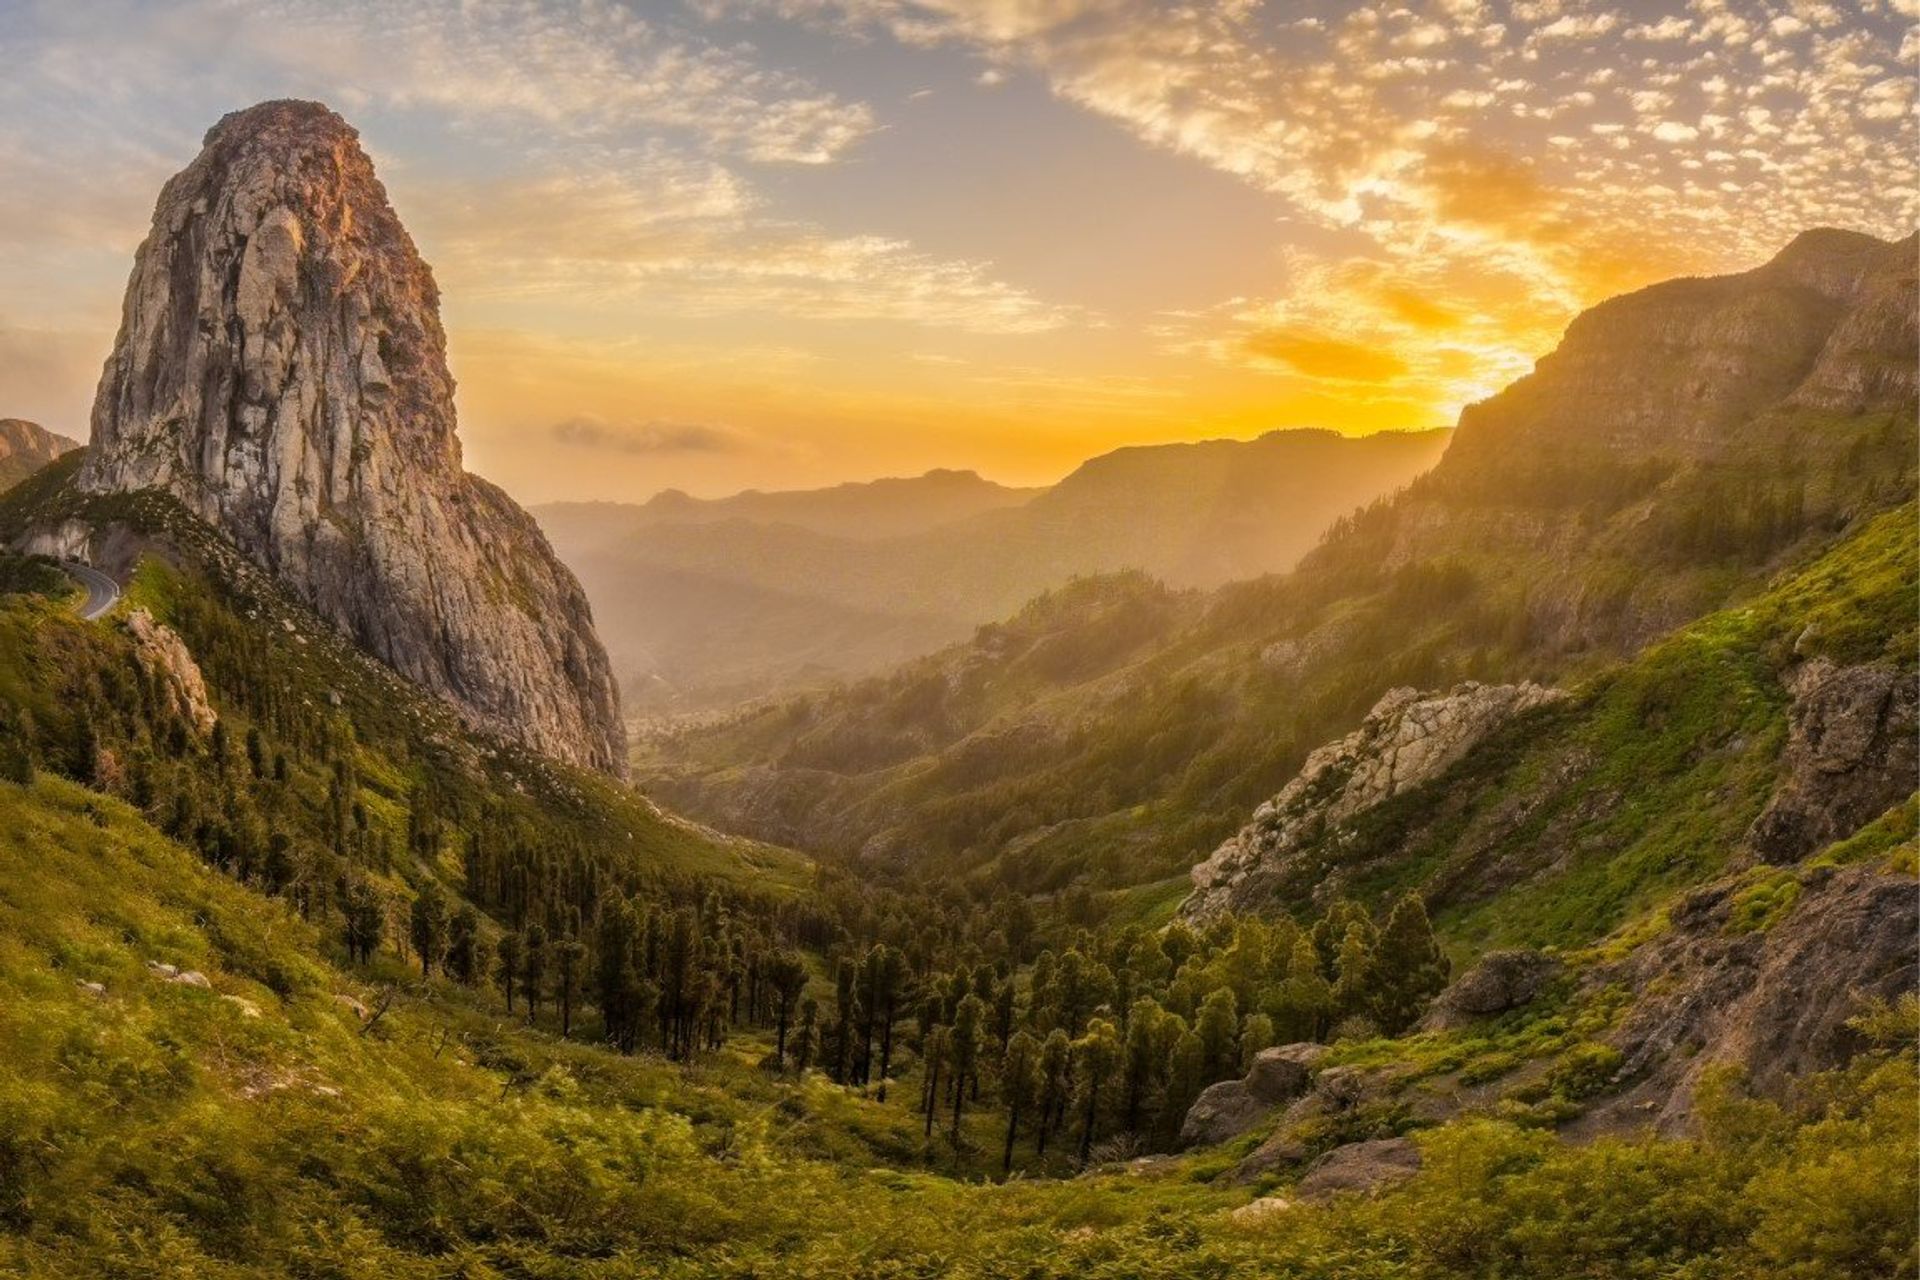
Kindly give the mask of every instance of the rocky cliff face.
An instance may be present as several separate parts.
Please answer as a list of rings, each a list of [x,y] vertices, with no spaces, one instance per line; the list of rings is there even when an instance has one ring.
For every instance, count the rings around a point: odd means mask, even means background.
[[[348,124],[318,103],[271,102],[228,116],[208,133],[202,153],[164,188],[125,296],[122,324],[93,408],[93,447],[79,481],[88,492],[168,490],[383,662],[456,705],[471,724],[572,762],[620,774],[626,757],[615,689],[584,595],[530,518],[498,489],[463,472],[436,287]]]
[[[1786,679],[1792,695],[1788,743],[1782,758],[1782,780],[1748,836],[1750,850],[1772,864],[1793,862],[1851,834],[1910,793],[1920,772],[1916,748],[1916,710],[1920,705],[1920,691],[1913,674],[1882,663],[1842,667],[1820,657],[1795,669]]]
[[[0,418],[0,490],[9,487],[65,454],[82,446],[69,438],[49,431],[32,422],[13,418]]]
[[[1195,888],[1180,910],[1191,919],[1259,909],[1289,875],[1296,855],[1336,834],[1338,824],[1436,777],[1462,759],[1491,733],[1518,715],[1562,699],[1562,692],[1531,683],[1491,686],[1468,682],[1446,693],[1425,696],[1404,687],[1385,694],[1356,731],[1314,751],[1292,782],[1256,810],[1251,821],[1190,872]]]
[[[1636,457],[1710,455],[1738,444],[1738,423],[1772,407],[1809,408],[1844,413],[1913,402],[1918,384],[1911,354],[1920,338],[1916,313],[1916,237],[1894,244],[1853,232],[1821,228],[1801,234],[1766,265],[1734,276],[1669,281],[1602,303],[1577,317],[1556,350],[1539,361],[1533,374],[1463,413],[1447,469],[1481,466],[1496,450],[1548,456],[1572,450]]]

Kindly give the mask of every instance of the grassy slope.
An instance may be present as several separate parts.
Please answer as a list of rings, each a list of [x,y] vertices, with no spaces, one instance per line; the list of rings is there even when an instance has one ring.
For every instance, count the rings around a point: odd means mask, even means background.
[[[648,875],[715,878],[774,893],[793,893],[810,880],[810,861],[774,846],[718,835],[671,816],[598,774],[557,764],[464,728],[449,707],[415,688],[349,643],[175,504],[154,494],[87,499],[73,493],[69,483],[82,455],[62,459],[0,499],[0,528],[70,515],[130,529],[147,545],[115,615],[143,607],[177,630],[200,659],[232,744],[241,743],[250,725],[245,713],[226,693],[234,681],[272,682],[281,696],[320,709],[357,744],[352,757],[372,831],[403,847],[408,801],[416,788],[428,782],[451,805],[493,806],[499,822],[543,830],[618,866]],[[72,650],[126,647],[116,631],[65,617],[63,605],[15,595],[0,604],[0,706],[27,711],[43,724],[59,724],[69,715],[60,690]],[[295,788],[318,806],[328,780],[295,755]]]
[[[730,1056],[686,1072],[647,1058],[623,1060],[494,1018],[445,988],[412,989],[369,1031],[336,995],[373,999],[368,982],[399,975],[338,970],[315,932],[280,905],[209,871],[120,804],[56,779],[0,787],[0,1040],[9,1045],[9,1070],[0,1077],[0,1272],[52,1276],[1209,1276],[1366,1276],[1655,1274],[1690,1256],[1689,1276],[1842,1275],[1861,1263],[1897,1261],[1912,1190],[1910,1066],[1874,1058],[1830,1086],[1821,1122],[1797,1129],[1771,1109],[1744,1103],[1713,1120],[1712,1143],[1600,1143],[1575,1150],[1509,1121],[1463,1121],[1423,1137],[1430,1168],[1406,1193],[1240,1223],[1227,1214],[1253,1193],[1211,1181],[1225,1166],[1213,1156],[1062,1182],[984,1187],[876,1164],[887,1156],[849,1135],[902,1130],[901,1119],[818,1080],[779,1084]],[[148,960],[202,971],[212,990],[162,981]]]

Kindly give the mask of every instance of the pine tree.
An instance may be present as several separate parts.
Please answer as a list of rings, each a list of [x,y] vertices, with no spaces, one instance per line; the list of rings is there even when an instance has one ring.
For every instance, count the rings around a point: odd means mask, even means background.
[[[924,1136],[930,1139],[940,1098],[942,1071],[948,1055],[948,1032],[946,1027],[935,1025],[923,1043],[922,1052],[925,1069],[923,1087]]]
[[[1171,1137],[1195,1099],[1205,1087],[1205,1047],[1199,1035],[1191,1029],[1182,1029],[1175,1039],[1170,1052],[1167,1073],[1166,1103],[1162,1115],[1162,1127],[1166,1137]]]
[[[948,1048],[952,1065],[951,1078],[954,1096],[952,1112],[951,1139],[957,1146],[960,1142],[960,1128],[963,1109],[969,1085],[974,1079],[988,1014],[988,1006],[976,995],[969,994],[958,1003],[953,1024],[948,1034]]]
[[[1145,1103],[1165,1065],[1162,1024],[1168,1015],[1152,997],[1142,996],[1133,1003],[1128,1016],[1122,1065],[1123,1121],[1129,1131],[1137,1130]]]
[[[549,945],[547,932],[544,926],[536,922],[528,927],[525,933],[522,952],[522,991],[526,1001],[529,1022],[536,1018],[538,1004],[544,992],[549,960]]]
[[[429,976],[433,965],[440,961],[447,945],[448,913],[446,898],[438,883],[430,881],[414,898],[410,910],[410,938],[421,963],[423,977]]]
[[[808,981],[807,968],[801,956],[791,951],[780,951],[765,963],[766,975],[772,988],[776,1004],[776,1068],[785,1070],[788,1030],[795,1007]]]
[[[561,1032],[563,1039],[570,1037],[571,1017],[579,995],[587,953],[586,946],[573,937],[567,937],[552,947],[555,972],[554,993],[559,1006],[561,1018]]]
[[[1202,1004],[1195,1027],[1203,1046],[1203,1074],[1207,1084],[1226,1078],[1234,1073],[1238,1063],[1238,1040],[1239,1022],[1237,1002],[1230,988],[1221,987],[1211,992]]]
[[[1240,1037],[1239,1070],[1242,1075],[1251,1069],[1255,1057],[1263,1050],[1275,1044],[1275,1030],[1272,1018],[1264,1013],[1253,1013],[1244,1020]]]
[[[497,979],[506,1001],[507,1012],[511,1014],[514,1009],[514,993],[521,980],[523,952],[522,939],[518,933],[506,932],[496,941]]]
[[[444,962],[445,970],[457,981],[466,986],[474,986],[480,977],[481,961],[479,953],[479,916],[471,905],[464,904],[453,914],[448,927],[448,942]]]
[[[1416,1021],[1434,996],[1445,987],[1449,968],[1419,895],[1408,893],[1395,904],[1380,935],[1373,1009],[1382,1032],[1395,1035]]]
[[[1089,1022],[1086,1034],[1075,1043],[1075,1055],[1078,1066],[1078,1082],[1083,1108],[1083,1121],[1079,1159],[1083,1166],[1089,1161],[1096,1130],[1099,1108],[1105,1088],[1120,1057],[1121,1046],[1115,1025],[1106,1018],[1094,1018]]]
[[[625,1055],[633,1053],[652,1014],[653,990],[643,982],[642,971],[644,938],[639,915],[632,901],[617,897],[602,903],[596,939],[595,989],[606,1040]]]
[[[1338,1017],[1344,1018],[1362,1015],[1367,1011],[1374,975],[1374,954],[1367,931],[1357,922],[1349,925],[1340,946],[1336,967],[1337,977],[1333,990],[1333,1004]]]
[[[1275,1013],[1276,1032],[1286,1041],[1315,1041],[1323,1035],[1330,1018],[1333,1000],[1332,990],[1322,972],[1317,948],[1310,935],[1302,934],[1295,945],[1286,980],[1279,993]]]
[[[341,899],[349,958],[362,963],[368,963],[383,938],[386,921],[386,905],[384,897],[376,886],[363,875],[353,874],[344,881]]]
[[[1044,1154],[1047,1139],[1054,1124],[1064,1116],[1069,1094],[1072,1062],[1072,1044],[1064,1030],[1056,1027],[1049,1032],[1041,1047],[1038,1075],[1040,1113],[1036,1149],[1036,1155]]]
[[[796,1072],[801,1075],[805,1074],[816,1055],[819,1041],[818,1003],[813,997],[806,997],[801,1002],[799,1023],[794,1032],[793,1051]]]
[[[1040,1045],[1027,1031],[1017,1031],[1008,1038],[1002,1060],[1000,1074],[1001,1097],[1008,1113],[1003,1155],[1003,1175],[1010,1172],[1019,1124],[1024,1113],[1033,1104],[1038,1092],[1037,1070],[1039,1065]]]

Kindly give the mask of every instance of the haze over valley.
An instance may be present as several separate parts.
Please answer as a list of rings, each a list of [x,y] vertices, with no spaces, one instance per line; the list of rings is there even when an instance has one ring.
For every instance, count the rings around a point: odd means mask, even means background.
[[[27,1277],[541,1277],[545,1280],[1532,1280],[1912,1277],[1920,1252],[1920,241],[1911,4],[1446,0],[1406,7],[1115,0],[161,1],[0,9],[0,729],[0,1275]]]

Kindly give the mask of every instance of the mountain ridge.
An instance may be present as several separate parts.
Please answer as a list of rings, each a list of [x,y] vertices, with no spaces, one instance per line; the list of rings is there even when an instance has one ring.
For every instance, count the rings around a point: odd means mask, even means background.
[[[726,509],[727,519],[644,522],[629,511],[619,533],[578,521],[579,510],[545,511],[556,546],[586,583],[635,706],[646,705],[634,690],[644,680],[663,680],[666,688],[771,691],[863,675],[964,638],[974,627],[1010,613],[1033,595],[1082,576],[1139,568],[1179,586],[1205,585],[1289,568],[1332,520],[1416,477],[1441,454],[1446,432],[1386,433],[1349,439],[1321,429],[1281,430],[1248,441],[1222,440],[1124,448],[1088,461],[1060,482],[1020,501],[881,538],[835,534],[822,521],[758,522]],[[634,602],[636,585],[682,603],[678,609],[640,610]],[[793,504],[841,490],[794,493]],[[756,630],[776,642],[755,646]]]
[[[0,491],[11,487],[62,456],[83,447],[78,441],[50,431],[35,423],[16,418],[0,418]]]

